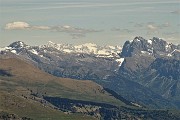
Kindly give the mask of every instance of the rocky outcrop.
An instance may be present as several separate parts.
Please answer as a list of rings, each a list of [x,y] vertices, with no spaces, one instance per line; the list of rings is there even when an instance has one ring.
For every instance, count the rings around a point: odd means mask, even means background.
[[[179,88],[180,82],[180,52],[179,45],[175,45],[171,43],[168,43],[162,39],[154,37],[153,39],[147,40],[141,37],[137,37],[132,41],[127,41],[124,45],[122,50],[121,57],[125,57],[125,59],[119,70],[119,77],[122,79],[133,81],[149,89],[158,94],[164,98],[167,99],[173,103],[175,103],[179,108],[180,106],[176,103],[179,103],[176,101],[180,100],[180,86]]]
[[[179,45],[175,45],[171,43],[169,43],[164,40],[160,38],[154,37],[151,39],[147,40],[141,37],[135,37],[134,40],[130,41],[126,41],[123,47],[122,51],[120,55],[122,57],[129,57],[145,55],[150,55],[156,58],[161,57],[170,57],[175,58],[179,60],[180,60],[180,56],[179,58],[177,54],[178,54],[180,49],[179,50]]]

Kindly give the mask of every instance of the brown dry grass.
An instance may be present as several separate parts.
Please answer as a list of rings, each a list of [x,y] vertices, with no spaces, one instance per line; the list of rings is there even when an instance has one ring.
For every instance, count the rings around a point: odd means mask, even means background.
[[[23,82],[27,82],[33,84],[38,83],[42,84],[41,83],[47,88],[45,89],[48,94],[49,95],[53,96],[57,96],[76,99],[86,100],[90,101],[103,102],[121,105],[125,105],[122,102],[113,97],[108,93],[103,90],[103,87],[91,81],[87,80],[81,81],[83,80],[75,80],[67,78],[59,78],[51,75],[38,69],[38,68],[26,62],[16,58],[13,58],[3,59],[1,57],[0,62],[0,69],[6,70],[12,74],[13,76],[11,79],[11,80]],[[53,85],[50,86],[48,85],[52,83],[54,83],[54,87]]]
[[[19,116],[20,117],[27,117],[31,118],[35,120],[50,120],[48,119],[56,120],[60,120],[58,119],[65,120],[85,120],[83,119],[92,120],[96,120],[95,118],[88,116],[87,116],[80,114],[66,114],[58,110],[53,109],[47,106],[44,106],[38,102],[34,101],[30,99],[25,99],[22,97],[12,93],[9,93],[5,91],[0,91],[0,112],[2,111],[6,112],[10,114],[15,114]]]

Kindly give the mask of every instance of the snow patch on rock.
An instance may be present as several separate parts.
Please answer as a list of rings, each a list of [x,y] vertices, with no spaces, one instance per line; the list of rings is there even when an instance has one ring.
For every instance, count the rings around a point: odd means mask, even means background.
[[[124,58],[120,58],[118,59],[115,60],[119,63],[119,68],[121,66],[124,61]]]
[[[34,54],[38,55],[38,52],[36,50],[33,49],[29,51],[32,52]]]

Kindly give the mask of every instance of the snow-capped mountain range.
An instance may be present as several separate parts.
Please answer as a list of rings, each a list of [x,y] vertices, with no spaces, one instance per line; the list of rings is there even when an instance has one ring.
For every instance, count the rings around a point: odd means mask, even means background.
[[[115,58],[119,57],[119,53],[121,53],[121,56],[124,57],[128,57],[134,55],[138,53],[138,54],[157,55],[169,56],[169,57],[173,56],[178,52],[179,54],[180,50],[180,45],[175,45],[171,43],[169,43],[160,38],[155,37],[152,39],[147,40],[141,37],[134,37],[136,38],[130,41],[126,41],[122,50],[122,47],[117,45],[118,46],[112,46],[108,45],[104,46],[100,46],[93,43],[87,43],[79,45],[65,44],[58,44],[51,41],[48,41],[48,43],[44,45],[36,46],[30,46],[25,44],[24,42],[20,41],[15,42],[6,47],[2,48],[0,48],[0,51],[9,51],[18,55],[21,49],[25,49],[32,53],[37,55],[41,53],[38,53],[43,51],[40,51],[41,50],[47,48],[53,48],[59,51],[59,52],[68,53],[78,54],[80,53],[96,55],[94,56],[99,57]],[[37,50],[38,47],[39,50]],[[45,53],[46,51],[46,50],[44,51]]]
[[[38,47],[43,49],[44,48],[54,48],[62,52],[67,53],[79,53],[92,54],[96,55],[100,57],[113,57],[117,56],[117,53],[120,53],[122,49],[122,47],[118,46],[100,46],[93,43],[87,43],[79,45],[65,44],[57,44],[50,41],[47,41],[49,42],[45,45],[35,46],[33,47]],[[28,50],[35,54],[38,54],[38,51],[34,50],[31,46],[26,45],[25,43],[21,41],[17,41],[6,47],[2,48],[0,48],[1,51],[10,51],[14,53],[18,54],[18,53],[17,49],[21,49],[23,48],[30,49]]]
[[[46,57],[42,55],[45,53],[50,53],[61,52],[65,54],[87,54],[92,55],[96,57],[109,58],[115,60],[119,65],[119,67],[122,63],[124,59],[125,58],[120,58],[118,54],[121,52],[122,48],[123,47],[117,46],[112,46],[108,45],[104,46],[100,46],[93,43],[87,43],[79,45],[65,44],[58,44],[51,42],[53,41],[47,41],[49,42],[45,45],[35,46],[31,46],[27,45],[23,42],[22,41],[19,41],[15,42],[6,47],[0,49],[1,52],[6,51],[6,52],[8,51],[18,55],[21,55],[22,50],[25,50],[41,57],[45,57],[44,58]],[[54,51],[51,51],[50,48],[54,49]]]
[[[131,99],[142,104],[149,104],[154,105],[154,103],[161,104],[159,105],[163,106],[168,103],[165,99],[172,101],[173,104],[179,103],[180,97],[179,89],[180,84],[179,80],[180,76],[180,69],[179,71],[180,63],[180,45],[176,45],[169,43],[164,40],[160,38],[155,37],[151,39],[145,39],[141,37],[135,37],[133,40],[125,42],[122,49],[120,46],[100,46],[92,43],[88,43],[80,45],[62,44],[57,44],[50,41],[47,44],[38,46],[30,46],[20,41],[15,42],[6,47],[0,49],[0,56],[15,56],[32,63],[34,64],[42,70],[56,76],[61,77],[72,78],[84,80],[92,80],[108,88],[113,90],[127,99]],[[147,101],[147,99],[151,99],[154,101]]]
[[[87,43],[79,45],[65,44],[57,44],[50,41],[49,41],[47,45],[40,46],[43,47],[52,47],[57,49],[66,53],[80,53],[95,54],[101,56],[113,57],[113,53],[115,55],[118,55],[115,53],[120,53],[122,48],[119,46],[99,46],[93,43]]]
[[[92,43],[88,43],[80,45],[62,44],[57,44],[50,41],[45,45],[35,46],[30,46],[21,41],[17,41],[4,48],[1,48],[0,53],[5,55],[10,53],[15,55],[23,59],[25,59],[32,62],[36,65],[41,69],[57,76],[64,77],[69,77],[79,79],[99,79],[99,78],[103,79],[110,75],[114,74],[115,71],[118,71],[119,67],[123,64],[124,58],[120,58],[119,53],[121,52],[122,48],[119,46],[100,46]],[[68,76],[71,75],[73,76]]]

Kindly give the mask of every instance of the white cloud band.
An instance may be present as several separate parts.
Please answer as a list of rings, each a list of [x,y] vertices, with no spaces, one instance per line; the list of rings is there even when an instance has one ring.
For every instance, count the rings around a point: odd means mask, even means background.
[[[26,29],[30,28],[30,25],[28,23],[24,22],[14,22],[6,24],[5,29],[9,30],[20,29]]]
[[[4,28],[6,30],[48,30],[52,31],[61,32],[67,33],[73,37],[74,38],[86,37],[84,36],[88,33],[98,32],[100,32],[103,30],[97,30],[89,29],[79,28],[67,25],[61,26],[37,26],[31,25],[25,22],[18,21],[18,22],[7,23]]]

